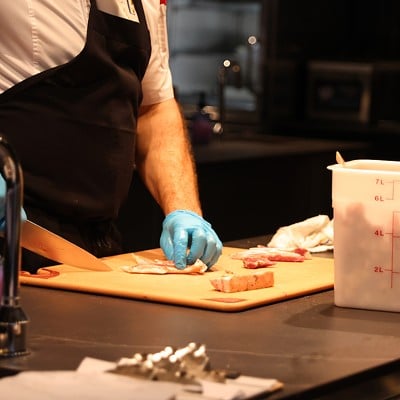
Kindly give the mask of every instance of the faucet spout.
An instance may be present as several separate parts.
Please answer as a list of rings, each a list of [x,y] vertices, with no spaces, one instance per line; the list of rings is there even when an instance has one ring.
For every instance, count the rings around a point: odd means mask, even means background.
[[[23,184],[21,168],[11,147],[7,142],[4,137],[0,135],[0,172],[6,183],[4,225],[4,245],[2,257],[2,267],[3,276],[0,306],[0,357],[13,357],[27,354],[26,341],[26,333],[28,320],[19,303],[19,276],[21,255],[20,244],[21,221],[22,191]]]

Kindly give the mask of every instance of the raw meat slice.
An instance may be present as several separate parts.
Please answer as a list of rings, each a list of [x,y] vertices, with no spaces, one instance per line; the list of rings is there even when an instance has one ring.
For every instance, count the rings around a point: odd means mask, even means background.
[[[302,248],[296,248],[292,251],[294,252],[301,255],[305,257],[305,259],[312,259],[312,256],[308,249]]]
[[[248,257],[267,258],[271,261],[303,262],[307,257],[295,251],[282,250],[260,246],[258,247],[254,247],[238,252],[231,254],[231,258],[236,259],[242,260]]]
[[[248,257],[244,257],[242,261],[243,261],[243,266],[248,269],[253,269],[267,267],[271,266],[276,264],[275,261],[271,261],[268,257],[269,256],[250,256]]]
[[[217,290],[223,292],[229,293],[252,290],[271,287],[274,285],[274,275],[272,271],[267,271],[255,271],[250,274],[240,274],[227,273],[217,278],[210,279],[212,286]]]
[[[122,266],[121,269],[125,272],[131,273],[148,274],[202,274],[208,269],[207,265],[200,260],[198,260],[192,265],[187,266],[185,269],[181,270],[174,265],[173,261],[167,260],[161,260],[157,259],[153,260],[138,256],[135,255],[136,263],[131,266]]]
[[[302,255],[295,252],[279,250],[274,250],[276,251],[270,251],[269,255],[268,253],[268,258],[272,261],[276,261],[295,262],[302,262],[305,260],[305,256]]]

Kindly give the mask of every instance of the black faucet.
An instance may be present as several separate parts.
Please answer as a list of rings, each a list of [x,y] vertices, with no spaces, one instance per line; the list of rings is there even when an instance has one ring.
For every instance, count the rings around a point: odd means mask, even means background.
[[[11,357],[24,355],[28,353],[26,346],[26,335],[28,320],[19,303],[19,275],[21,260],[20,240],[21,224],[21,216],[23,185],[22,171],[13,150],[4,137],[0,134],[0,172],[6,183],[6,188],[4,210],[4,243],[0,269],[2,268],[3,276],[0,307],[0,357]]]

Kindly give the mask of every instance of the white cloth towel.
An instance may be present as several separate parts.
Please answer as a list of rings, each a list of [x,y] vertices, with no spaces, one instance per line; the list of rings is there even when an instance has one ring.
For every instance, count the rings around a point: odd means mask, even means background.
[[[303,248],[312,253],[325,251],[333,249],[333,239],[334,235],[333,228],[333,218],[331,221],[327,215],[317,215],[317,216],[309,218],[303,221],[279,228],[268,244],[268,247],[290,250],[297,248]]]

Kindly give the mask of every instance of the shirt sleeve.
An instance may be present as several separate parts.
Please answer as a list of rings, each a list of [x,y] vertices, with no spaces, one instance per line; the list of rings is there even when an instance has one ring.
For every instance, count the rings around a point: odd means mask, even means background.
[[[143,98],[142,105],[149,105],[161,102],[173,98],[174,96],[171,71],[169,65],[169,54],[167,30],[166,7],[166,0],[145,0],[143,5],[146,16],[146,21],[150,32],[152,51],[148,67],[143,78],[142,83]]]

